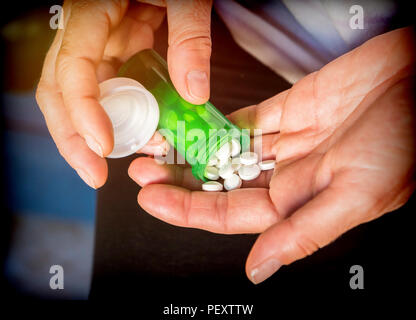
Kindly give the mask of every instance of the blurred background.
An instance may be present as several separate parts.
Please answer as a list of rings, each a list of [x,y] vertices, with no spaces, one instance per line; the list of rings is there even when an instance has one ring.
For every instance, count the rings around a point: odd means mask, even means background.
[[[39,79],[44,57],[55,33],[48,25],[53,13],[49,13],[50,7],[57,2],[43,1],[43,4],[31,3],[10,2],[1,15],[0,29],[2,62],[1,114],[2,118],[2,182],[3,186],[2,201],[2,257],[3,289],[9,294],[44,298],[87,299],[91,278],[94,235],[96,192],[85,184],[59,154],[51,138],[35,99],[36,85]],[[62,265],[65,273],[65,290],[53,290],[49,289],[50,267],[55,264]]]

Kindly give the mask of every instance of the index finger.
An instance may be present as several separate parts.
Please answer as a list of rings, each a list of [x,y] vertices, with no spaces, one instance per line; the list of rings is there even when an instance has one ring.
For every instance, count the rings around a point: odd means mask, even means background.
[[[119,23],[124,14],[127,7],[127,1],[78,1],[71,4],[71,12],[64,34],[56,62],[56,78],[62,93],[64,102],[76,130],[86,141],[89,147],[99,155],[104,156],[110,153],[113,147],[113,139],[111,122],[98,101],[99,91],[96,74],[96,67],[102,58],[110,30]]]
[[[230,120],[241,128],[254,129],[262,129],[263,134],[275,133],[280,131],[280,124],[282,113],[286,98],[290,90],[288,89],[264,101],[257,105],[247,106],[236,111],[227,116]]]
[[[152,215],[168,223],[175,225],[184,227],[197,228],[217,233],[229,234],[244,233],[258,233],[263,231],[280,220],[280,217],[273,204],[270,198],[268,189],[259,188],[239,189],[227,192],[214,192],[192,191],[179,187],[169,185],[157,184],[151,184],[142,188],[138,196],[138,201],[142,208]]]
[[[166,0],[169,34],[168,63],[169,73],[176,89],[184,99],[194,104],[200,104],[204,103],[209,99],[210,91],[210,83],[209,85],[210,73],[211,39],[210,33],[212,0],[172,1]]]

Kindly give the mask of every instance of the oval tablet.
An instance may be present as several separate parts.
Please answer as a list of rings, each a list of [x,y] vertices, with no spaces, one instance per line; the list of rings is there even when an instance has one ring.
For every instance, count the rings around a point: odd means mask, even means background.
[[[237,156],[240,152],[241,151],[241,147],[240,143],[237,139],[233,138],[231,141],[231,156],[233,157]]]
[[[220,168],[226,165],[230,162],[230,158],[224,158],[222,159],[218,159],[217,162],[216,167],[219,168]]]
[[[233,171],[238,171],[238,170],[241,166],[241,162],[240,157],[236,157],[231,159]]]
[[[220,160],[227,159],[230,157],[231,151],[231,143],[227,142],[222,146],[220,148],[216,153],[216,157]]]
[[[238,171],[238,173],[241,179],[247,181],[253,180],[257,178],[260,175],[261,171],[258,165],[257,164],[254,164],[250,165],[243,165]]]
[[[219,177],[219,172],[218,168],[210,166],[207,166],[204,174],[207,179],[213,180],[217,180]]]
[[[228,163],[219,169],[219,176],[224,179],[226,179],[232,176],[234,172],[232,166],[231,162],[228,162]]]
[[[241,164],[245,165],[249,165],[256,164],[258,161],[258,156],[256,153],[252,152],[245,152],[241,154],[240,157]]]
[[[220,183],[216,181],[208,181],[210,182],[203,183],[202,186],[202,190],[207,191],[221,191],[223,189],[223,185]]]
[[[275,165],[275,161],[273,160],[265,160],[267,161],[262,161],[258,164],[261,170],[269,170],[274,169]]]
[[[224,180],[224,188],[229,191],[232,190],[240,188],[242,184],[242,181],[240,177],[236,174],[232,174],[230,177]]]

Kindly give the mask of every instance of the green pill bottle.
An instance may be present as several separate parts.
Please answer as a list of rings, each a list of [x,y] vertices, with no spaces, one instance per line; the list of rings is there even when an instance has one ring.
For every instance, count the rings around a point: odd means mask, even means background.
[[[154,50],[148,49],[138,53],[128,60],[121,68],[117,77],[105,81],[100,84],[100,102],[113,124],[114,136],[114,149],[108,158],[117,158],[127,156],[134,153],[145,145],[157,129],[191,166],[193,175],[199,180],[208,181],[204,175],[207,164],[215,155],[220,148],[234,140],[239,142],[242,150],[248,150],[250,142],[249,134],[233,124],[209,102],[201,105],[194,105],[181,98],[172,83],[169,76],[166,62]]]

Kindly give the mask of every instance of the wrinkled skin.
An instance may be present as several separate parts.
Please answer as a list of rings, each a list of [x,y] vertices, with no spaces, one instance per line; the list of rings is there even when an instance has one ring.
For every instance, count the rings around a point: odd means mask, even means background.
[[[168,62],[170,76],[176,88],[183,98],[192,103],[198,104],[206,102],[209,97],[209,62],[211,51],[210,24],[212,0],[178,1],[146,0],[140,2],[147,2],[155,5],[124,0],[66,0],[63,7],[64,19],[64,28],[58,31],[46,57],[36,95],[36,99],[43,114],[52,137],[61,155],[86,183],[93,188],[100,188],[107,180],[107,164],[104,157],[110,154],[114,145],[113,130],[110,120],[99,103],[99,90],[98,83],[116,75],[120,66],[134,54],[153,45],[155,31],[167,15],[169,33]],[[151,142],[140,152],[153,153],[165,148],[158,143],[160,136],[155,135]],[[202,77],[197,74],[206,75]]]
[[[414,190],[415,146],[415,112],[413,99],[414,51],[411,29],[396,30],[374,38],[301,80],[291,88],[258,105],[246,107],[231,114],[229,118],[240,127],[259,128],[263,130],[263,158],[277,160],[276,170],[263,172],[256,180],[243,184],[244,188],[227,192],[200,192],[200,184],[192,176],[189,168],[173,165],[159,165],[152,158],[142,157],[133,161],[128,173],[142,188],[138,196],[138,203],[152,215],[174,225],[204,229],[218,233],[261,233],[247,258],[246,271],[251,281],[258,283],[266,279],[282,265],[287,265],[308,255],[331,242],[351,228],[379,217],[402,206]]]
[[[403,205],[414,189],[415,119],[413,100],[414,51],[410,29],[401,29],[377,37],[298,82],[290,89],[258,105],[244,108],[230,115],[230,119],[241,127],[259,128],[263,130],[263,158],[276,160],[276,170],[264,172],[257,180],[244,183],[244,189],[218,193],[200,192],[200,183],[193,178],[189,168],[172,165],[159,165],[151,158],[138,158],[130,165],[129,174],[142,188],[138,197],[139,204],[151,214],[174,225],[199,228],[220,233],[261,233],[248,258],[246,266],[247,275],[256,284],[273,274],[281,265],[287,265],[312,253],[355,226],[374,219]],[[98,102],[98,83],[115,75],[120,65],[138,51],[152,46],[154,33],[167,13],[169,33],[168,66],[173,83],[182,97],[192,103],[203,103],[209,98],[209,61],[211,50],[210,27],[211,0],[179,1],[145,0],[157,6],[122,0],[117,1],[69,0],[64,2],[65,28],[58,31],[46,58],[36,97],[53,139],[63,157],[91,187],[98,188],[106,182],[108,167],[104,158],[113,148],[112,124]],[[166,144],[157,134],[141,152],[152,154],[166,151]],[[191,71],[201,71],[205,76],[188,77]]]

